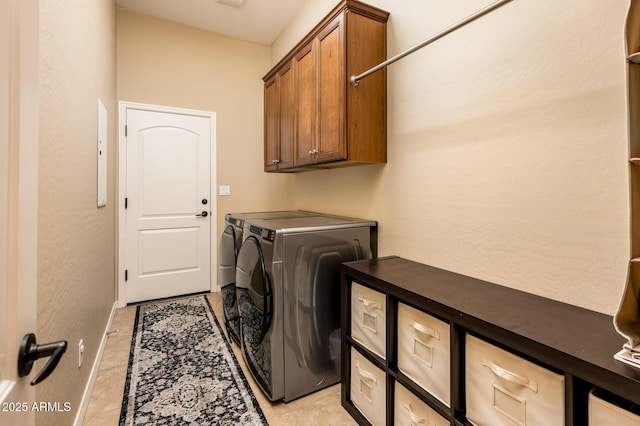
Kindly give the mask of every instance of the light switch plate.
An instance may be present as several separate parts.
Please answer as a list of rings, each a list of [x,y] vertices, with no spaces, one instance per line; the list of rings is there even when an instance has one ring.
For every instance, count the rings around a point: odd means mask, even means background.
[[[219,195],[222,196],[230,196],[231,194],[230,186],[226,185],[220,185],[219,190]]]

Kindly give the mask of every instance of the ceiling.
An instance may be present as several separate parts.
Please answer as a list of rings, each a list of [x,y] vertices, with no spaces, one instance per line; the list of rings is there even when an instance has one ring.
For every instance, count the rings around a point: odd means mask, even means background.
[[[245,0],[242,7],[238,8],[224,4],[225,1],[236,2],[240,0],[115,0],[118,8],[186,25],[240,39],[269,46],[291,21],[305,0]]]

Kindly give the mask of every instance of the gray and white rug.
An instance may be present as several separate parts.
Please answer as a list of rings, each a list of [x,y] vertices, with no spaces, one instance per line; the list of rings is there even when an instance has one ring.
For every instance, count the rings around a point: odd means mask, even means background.
[[[134,328],[127,377],[120,418],[120,426],[141,425],[265,425],[268,424],[205,296],[195,296],[187,298],[148,303],[138,306]]]

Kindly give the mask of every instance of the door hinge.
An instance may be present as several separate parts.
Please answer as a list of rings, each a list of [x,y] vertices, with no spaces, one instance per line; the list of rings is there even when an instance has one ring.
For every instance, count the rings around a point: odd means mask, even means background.
[[[128,279],[128,270],[125,270],[125,283]]]
[[[125,138],[128,134],[128,127],[129,126],[125,125]]]
[[[124,208],[127,209],[128,205],[128,197],[125,197],[124,204]]]

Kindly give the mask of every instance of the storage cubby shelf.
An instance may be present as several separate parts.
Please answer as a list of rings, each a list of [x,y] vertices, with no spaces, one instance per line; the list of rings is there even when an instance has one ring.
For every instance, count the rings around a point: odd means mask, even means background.
[[[352,346],[367,353],[358,342],[350,338],[350,287],[354,282],[385,294],[387,298],[387,354],[386,358],[370,357],[377,367],[386,372],[388,397],[393,400],[393,384],[397,382],[415,391],[416,386],[403,374],[398,373],[396,320],[398,303],[404,303],[449,322],[451,332],[451,401],[448,419],[454,424],[466,424],[464,386],[465,378],[464,363],[465,339],[467,334],[472,335],[564,376],[565,386],[565,425],[586,424],[589,391],[593,388],[602,389],[636,404],[640,404],[640,371],[615,360],[613,356],[624,343],[624,338],[615,331],[611,316],[451,272],[397,257],[387,257],[371,260],[345,263],[343,267],[342,298],[342,404],[361,425],[368,423],[350,401],[349,388],[350,373],[349,354]],[[433,403],[433,398],[421,398],[441,414],[446,408],[442,405]],[[387,402],[387,425],[393,424],[393,402]]]

